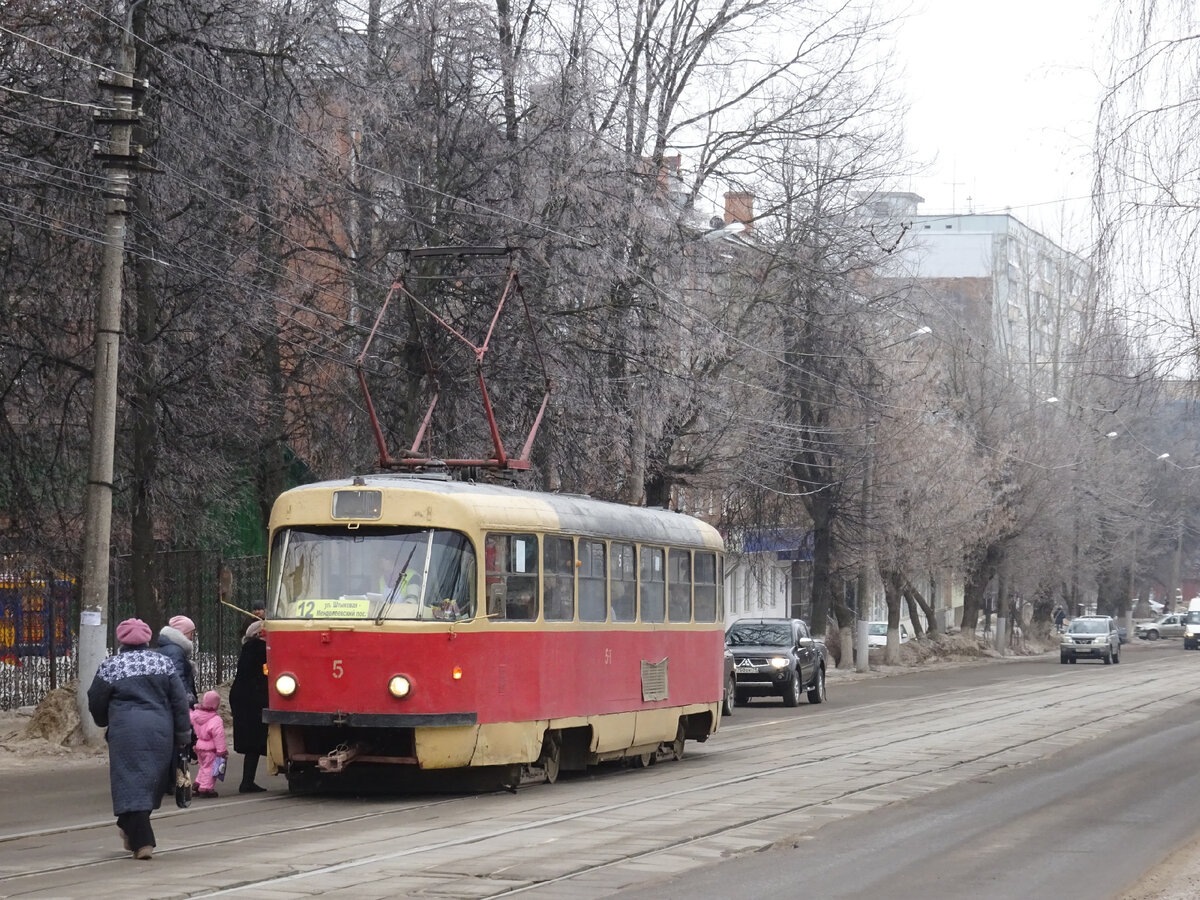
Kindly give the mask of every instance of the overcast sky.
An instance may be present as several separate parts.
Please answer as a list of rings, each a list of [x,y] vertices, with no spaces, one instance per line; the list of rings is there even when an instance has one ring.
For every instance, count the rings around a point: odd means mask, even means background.
[[[1107,68],[1107,36],[1112,3],[1101,0],[1007,0],[1003,3],[984,3],[977,0],[883,0],[885,7],[909,12],[897,26],[897,63],[906,70],[905,89],[911,107],[905,124],[908,144],[918,159],[931,165],[926,174],[915,177],[904,187],[926,198],[921,213],[1010,211],[1019,219],[1076,249],[1087,239],[1078,232],[1086,223],[1092,173],[1091,155],[1096,107]],[[1064,230],[1064,215],[1071,224]]]

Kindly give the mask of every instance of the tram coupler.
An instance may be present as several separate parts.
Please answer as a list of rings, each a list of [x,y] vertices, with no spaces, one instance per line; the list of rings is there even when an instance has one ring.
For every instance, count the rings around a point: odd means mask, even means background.
[[[341,746],[318,759],[318,768],[321,772],[334,773],[342,772],[359,753],[359,747],[351,747]]]

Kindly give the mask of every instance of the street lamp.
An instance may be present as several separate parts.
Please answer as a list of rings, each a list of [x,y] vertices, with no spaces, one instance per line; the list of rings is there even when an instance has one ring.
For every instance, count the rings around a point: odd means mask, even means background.
[[[871,575],[872,559],[865,539],[856,586],[857,614],[856,620],[855,665],[856,672],[864,673],[869,671],[868,622],[866,606]],[[860,514],[864,537],[867,530],[871,512],[875,429],[877,422],[872,409],[867,422],[866,454],[862,487]],[[869,405],[874,403],[877,379],[879,373],[874,361],[868,358],[868,379],[866,391],[866,400]],[[908,341],[930,334],[933,328],[924,324],[905,336],[881,347],[878,352],[885,351]]]

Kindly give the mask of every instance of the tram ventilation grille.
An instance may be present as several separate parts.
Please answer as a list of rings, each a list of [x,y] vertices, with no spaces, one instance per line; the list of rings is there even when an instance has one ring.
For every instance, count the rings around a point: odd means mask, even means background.
[[[643,701],[668,700],[668,668],[669,658],[665,658],[659,662],[654,663],[643,660],[641,664],[641,674]]]

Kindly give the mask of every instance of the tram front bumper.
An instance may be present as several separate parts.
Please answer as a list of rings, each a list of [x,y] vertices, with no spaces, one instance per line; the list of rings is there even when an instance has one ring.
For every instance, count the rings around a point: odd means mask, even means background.
[[[290,725],[312,727],[392,728],[459,727],[478,725],[478,715],[473,712],[430,714],[391,714],[336,712],[317,712],[265,709],[262,714],[262,721],[267,724]]]

